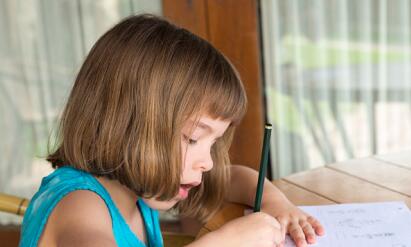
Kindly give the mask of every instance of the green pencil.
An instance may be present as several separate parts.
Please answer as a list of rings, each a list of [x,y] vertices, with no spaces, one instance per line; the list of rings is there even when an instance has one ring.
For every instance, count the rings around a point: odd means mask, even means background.
[[[267,168],[268,158],[270,143],[270,139],[272,127],[272,125],[268,123],[265,126],[263,143],[262,152],[260,163],[259,174],[256,193],[254,209],[254,212],[259,212],[260,210],[263,191],[265,177]]]

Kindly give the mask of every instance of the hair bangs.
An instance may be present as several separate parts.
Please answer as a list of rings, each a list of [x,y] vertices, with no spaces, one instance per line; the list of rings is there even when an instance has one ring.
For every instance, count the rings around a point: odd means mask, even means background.
[[[230,120],[233,125],[238,125],[240,121],[243,117],[246,111],[247,105],[247,100],[243,89],[240,88],[241,84],[237,82],[233,82],[233,80],[240,80],[236,77],[229,78],[216,78],[217,80],[221,79],[221,82],[212,84],[213,88],[208,88],[202,100],[204,103],[203,107],[205,112],[209,115],[214,118],[219,118],[223,120]]]
[[[206,56],[201,58],[201,64],[197,64],[197,69],[194,69],[188,77],[192,83],[196,85],[196,91],[193,95],[196,99],[192,102],[197,102],[197,106],[194,106],[195,111],[208,114],[212,118],[231,121],[233,125],[237,126],[245,114],[247,109],[247,98],[239,74],[229,60],[217,50],[207,43],[206,49],[207,50],[201,53]]]

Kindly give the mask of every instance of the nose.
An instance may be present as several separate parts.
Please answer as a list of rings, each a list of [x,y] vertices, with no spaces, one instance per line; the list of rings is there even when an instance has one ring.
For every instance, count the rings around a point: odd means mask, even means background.
[[[211,155],[210,150],[208,150],[201,155],[201,159],[198,160],[197,164],[197,168],[201,169],[203,171],[201,172],[206,172],[212,169],[213,167],[213,160]]]

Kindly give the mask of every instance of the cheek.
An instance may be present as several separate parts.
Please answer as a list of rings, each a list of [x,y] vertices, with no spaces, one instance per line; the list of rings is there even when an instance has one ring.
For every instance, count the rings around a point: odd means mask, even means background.
[[[191,165],[192,161],[191,158],[192,160],[193,154],[192,156],[193,150],[193,148],[188,147],[187,143],[183,141],[182,140],[181,149],[181,153],[182,163],[181,161],[182,167],[182,172],[185,173],[187,172]]]
[[[191,168],[191,162],[189,153],[187,151],[186,156],[181,156],[183,157],[182,164],[182,170],[181,179],[184,180],[189,173]]]
[[[182,140],[181,143],[181,155],[182,161],[183,167],[185,162],[186,157],[187,147],[186,143]]]

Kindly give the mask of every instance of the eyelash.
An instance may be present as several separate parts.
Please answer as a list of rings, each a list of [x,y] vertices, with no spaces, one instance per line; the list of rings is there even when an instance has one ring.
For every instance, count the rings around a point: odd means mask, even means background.
[[[188,136],[184,135],[183,136],[183,137],[185,140],[189,145],[193,145],[197,144],[198,141],[190,138]],[[214,140],[213,144],[211,145],[214,145],[215,144],[217,140]]]
[[[183,135],[184,138],[189,145],[193,145],[197,144],[197,140],[194,140],[185,135]]]

